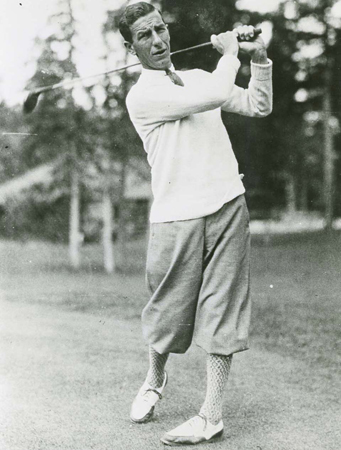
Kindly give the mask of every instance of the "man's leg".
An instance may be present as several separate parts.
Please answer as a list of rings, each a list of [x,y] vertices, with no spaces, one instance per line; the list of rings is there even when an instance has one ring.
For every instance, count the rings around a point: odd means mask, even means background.
[[[214,354],[207,354],[207,387],[205,400],[199,414],[173,430],[165,434],[161,440],[164,443],[170,445],[186,445],[190,444],[194,445],[206,441],[211,441],[222,435],[223,431],[222,410],[223,394],[230,371],[232,360],[232,355],[227,356]]]
[[[163,390],[167,382],[167,374],[164,370],[169,354],[160,354],[154,350],[150,345],[149,348],[149,359],[150,365],[146,380],[140,389],[132,404],[130,415],[131,420],[136,423],[144,423],[148,421],[152,418],[155,405],[159,399],[161,399]]]
[[[168,445],[185,445],[211,441],[223,433],[222,408],[222,399],[231,364],[231,354],[248,349],[248,333],[250,318],[249,264],[250,246],[249,219],[244,197],[242,196],[225,205],[217,212],[205,218],[204,265],[202,284],[197,307],[195,342],[208,353],[207,366],[207,392],[205,401],[199,414],[166,434],[161,440]]]
[[[151,387],[155,388],[159,388],[163,385],[165,377],[165,366],[168,359],[169,353],[162,355],[157,352],[149,345],[149,361],[150,365],[149,370],[147,376],[147,382]]]
[[[224,390],[227,382],[230,371],[232,360],[232,355],[228,356],[212,354],[207,354],[207,388],[205,401],[199,413],[206,417],[210,423],[217,425],[222,419],[222,406]]]
[[[250,278],[250,241],[249,218],[244,196],[239,196],[216,213],[208,217],[206,221],[205,251],[205,263],[203,279],[197,308],[195,342],[209,354],[230,355],[248,349],[248,340],[251,311]]]
[[[204,229],[204,219],[197,219],[188,221],[151,224],[151,230],[147,256],[146,279],[151,296],[142,313],[142,329],[144,337],[150,346],[160,354],[175,353],[185,353],[191,344],[193,335],[198,296],[201,287],[203,259]]]
[[[138,423],[148,422],[153,414],[155,404],[161,398],[161,394],[167,382],[167,374],[164,369],[170,352],[175,353],[185,353],[192,341],[198,295],[201,287],[202,271],[204,220],[197,219],[192,221],[152,224],[148,252],[146,274],[147,285],[150,289],[151,297],[142,314],[142,325],[143,333],[149,345],[149,353],[150,367],[145,382],[134,400],[131,411],[131,420]]]

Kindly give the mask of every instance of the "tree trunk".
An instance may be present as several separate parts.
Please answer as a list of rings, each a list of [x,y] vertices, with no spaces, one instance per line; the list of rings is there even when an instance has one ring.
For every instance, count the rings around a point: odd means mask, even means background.
[[[126,177],[127,163],[126,158],[123,157],[121,161],[121,169],[119,181],[120,181],[120,185],[118,197],[118,208],[119,212],[117,241],[119,249],[120,257],[120,268],[124,270],[124,266],[126,259],[126,223],[124,211],[125,186],[126,182]]]
[[[300,209],[305,212],[308,212],[309,208],[308,201],[308,179],[306,174],[302,174],[302,177],[300,191]]]
[[[114,250],[112,241],[113,227],[113,210],[112,203],[109,186],[109,182],[105,182],[105,185],[103,195],[103,224],[102,237],[104,257],[104,268],[107,273],[113,273],[115,268]]]
[[[287,212],[290,213],[295,213],[297,210],[296,194],[295,181],[294,176],[290,174],[287,174],[286,181],[286,198]]]
[[[79,246],[81,241],[81,237],[79,229],[80,221],[80,205],[79,180],[77,170],[73,169],[71,176],[70,208],[69,236],[69,253],[72,267],[76,269],[79,268],[80,263]]]
[[[330,126],[331,111],[332,109],[331,103],[330,84],[331,75],[329,66],[327,63],[325,75],[325,93],[323,99],[323,118],[324,140],[324,194],[325,216],[325,230],[332,230],[333,212],[333,199],[334,177],[334,159],[333,136],[333,132]]]

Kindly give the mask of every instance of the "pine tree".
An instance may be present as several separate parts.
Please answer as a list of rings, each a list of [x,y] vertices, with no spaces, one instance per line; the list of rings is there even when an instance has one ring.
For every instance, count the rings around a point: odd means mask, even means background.
[[[340,24],[336,23],[331,14],[331,8],[337,1],[331,0],[308,1],[300,3],[289,0],[282,4],[276,26],[282,30],[283,42],[291,41],[292,46],[291,53],[287,59],[287,66],[290,65],[294,83],[290,82],[295,89],[295,93],[286,100],[290,108],[287,115],[293,117],[294,111],[296,125],[292,124],[292,130],[298,130],[290,135],[296,138],[291,140],[291,160],[295,161],[295,165],[288,168],[287,174],[293,173],[295,177],[296,197],[301,191],[301,205],[308,205],[310,200],[324,212],[326,228],[331,230],[334,213],[335,170],[335,136],[339,128],[340,93],[338,88],[340,69]],[[280,47],[280,40],[275,36]],[[289,128],[286,136],[290,136]],[[287,146],[290,150],[290,141]]]
[[[27,141],[24,147],[24,157],[28,166],[35,166],[47,161],[54,161],[56,166],[54,183],[50,195],[57,196],[56,190],[64,194],[66,186],[70,201],[69,226],[69,250],[72,266],[77,269],[80,263],[79,246],[81,242],[80,223],[80,195],[82,186],[80,181],[88,163],[92,157],[92,142],[89,132],[89,125],[91,121],[91,113],[77,105],[73,96],[73,89],[58,89],[43,96],[35,112],[27,118],[32,133],[38,135],[33,139]],[[74,17],[72,0],[59,0],[56,6],[56,12],[50,19],[50,25],[54,31],[45,41],[39,43],[42,50],[37,62],[37,71],[30,82],[29,87],[49,85],[70,78],[78,76],[77,69],[74,61],[75,43],[77,32],[76,21]]]
[[[105,260],[104,264],[107,272],[111,272],[114,266],[117,269],[124,265],[125,244],[127,240],[126,229],[127,215],[125,205],[125,189],[127,172],[133,161],[140,161],[141,166],[146,164],[142,143],[138,137],[132,125],[127,112],[125,101],[128,92],[137,77],[136,73],[126,71],[104,78],[102,85],[105,95],[105,100],[101,108],[101,120],[100,129],[102,157],[101,169],[104,180],[103,187],[103,240]],[[103,27],[103,36],[106,47],[106,54],[105,58],[106,64],[109,69],[109,55],[116,54],[116,66],[127,64],[127,53],[123,50],[123,40],[117,47],[117,38],[113,46],[111,36],[120,37],[118,30],[118,21],[123,9],[108,11],[107,19]],[[112,245],[110,241],[111,231],[113,220],[117,232],[116,249],[121,251],[115,253],[115,258],[112,252]],[[114,209],[118,214],[114,218]]]

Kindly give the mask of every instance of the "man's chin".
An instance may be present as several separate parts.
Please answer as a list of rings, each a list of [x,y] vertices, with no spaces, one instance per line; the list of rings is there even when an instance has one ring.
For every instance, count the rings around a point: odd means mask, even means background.
[[[170,63],[164,64],[157,69],[159,70],[165,70],[170,69],[171,65],[171,61]]]
[[[171,60],[169,56],[170,55],[166,55],[162,58],[160,58],[153,61],[153,66],[154,66],[156,70],[166,70],[166,69],[171,67]]]
[[[147,62],[142,62],[142,66],[147,69],[152,70],[165,70],[171,67],[172,63],[170,58],[162,58],[164,59],[154,60],[153,61],[149,60],[147,64]]]

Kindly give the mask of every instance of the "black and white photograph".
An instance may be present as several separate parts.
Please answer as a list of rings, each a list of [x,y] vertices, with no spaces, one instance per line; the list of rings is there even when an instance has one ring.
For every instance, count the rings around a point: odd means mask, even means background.
[[[210,450],[341,450],[341,137],[341,0],[0,0],[0,450],[165,450],[172,448]]]

